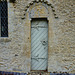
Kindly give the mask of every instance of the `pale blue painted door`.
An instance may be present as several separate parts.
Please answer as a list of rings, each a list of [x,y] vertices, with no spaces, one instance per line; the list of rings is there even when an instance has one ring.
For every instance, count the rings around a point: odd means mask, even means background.
[[[31,22],[31,70],[47,70],[48,60],[48,24],[47,19],[33,19]]]

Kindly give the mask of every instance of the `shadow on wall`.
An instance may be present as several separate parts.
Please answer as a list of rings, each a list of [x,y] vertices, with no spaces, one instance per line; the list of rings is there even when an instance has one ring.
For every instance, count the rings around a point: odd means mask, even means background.
[[[26,73],[22,73],[14,72],[10,72],[0,71],[0,75],[29,75]],[[72,73],[68,74],[70,73],[50,73],[50,75],[75,75],[75,74],[70,74]],[[42,75],[41,73],[40,75]],[[32,75],[32,74],[31,73],[31,75]],[[39,75],[39,74],[38,73],[38,75]]]
[[[75,74],[63,73],[50,73],[50,75],[75,75]]]
[[[28,75],[26,73],[22,73],[14,72],[8,72],[0,71],[0,75]]]
[[[15,0],[9,0],[9,2],[14,3],[17,1]]]

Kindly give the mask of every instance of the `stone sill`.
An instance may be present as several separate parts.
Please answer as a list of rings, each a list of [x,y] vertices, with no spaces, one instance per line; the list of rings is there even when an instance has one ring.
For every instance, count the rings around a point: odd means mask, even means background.
[[[11,42],[12,39],[8,37],[0,37],[0,43],[3,42]]]

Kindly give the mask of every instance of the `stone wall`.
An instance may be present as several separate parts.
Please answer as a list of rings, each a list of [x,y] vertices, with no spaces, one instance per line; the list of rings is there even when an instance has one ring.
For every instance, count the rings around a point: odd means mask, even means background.
[[[44,3],[49,3],[53,6],[49,6],[50,11],[51,10],[54,9],[50,14],[51,18],[49,21],[51,21],[52,18],[53,23],[49,22],[51,23],[50,28],[50,33],[49,31],[50,36],[49,39],[50,44],[49,45],[48,62],[48,72],[64,72],[75,73],[75,24],[74,26],[75,22],[74,21],[75,17],[74,12],[75,14],[75,4],[74,6],[75,1],[73,0],[46,0],[49,1]],[[0,70],[3,71],[13,71],[26,72],[30,72],[31,68],[30,67],[31,58],[30,57],[30,48],[31,46],[30,41],[31,43],[30,34],[30,24],[28,14],[27,15],[29,8],[33,5],[29,5],[29,3],[33,4],[39,2],[35,2],[32,0],[16,0],[16,2],[14,3],[8,1],[8,25],[9,37],[5,38],[4,37],[0,37]],[[53,8],[50,8],[51,7]]]

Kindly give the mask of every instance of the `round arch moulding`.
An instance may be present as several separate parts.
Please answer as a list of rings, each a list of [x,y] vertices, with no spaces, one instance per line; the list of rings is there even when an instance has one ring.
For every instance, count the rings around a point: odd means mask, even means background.
[[[28,8],[35,3],[40,3],[38,2],[45,3],[46,4],[52,8],[52,12],[53,12],[55,18],[59,18],[58,17],[55,10],[54,5],[53,7],[52,3],[50,3],[46,0],[33,0],[35,1],[31,1],[25,8],[25,10],[26,12]],[[25,13],[24,14],[25,16]]]

